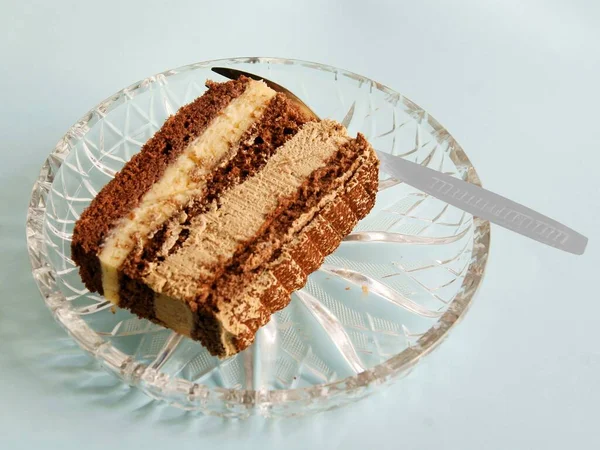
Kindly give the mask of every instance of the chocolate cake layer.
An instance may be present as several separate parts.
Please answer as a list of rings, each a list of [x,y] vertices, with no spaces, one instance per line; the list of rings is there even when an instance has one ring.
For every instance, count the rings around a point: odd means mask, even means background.
[[[261,82],[244,79],[235,82],[209,85],[207,94],[179,111],[118,175],[112,183],[120,188],[107,186],[85,212],[76,227],[73,245],[73,257],[88,288],[102,293],[112,302],[137,314],[202,342],[212,354],[222,357],[231,356],[250,345],[258,328],[267,322],[271,314],[288,304],[292,291],[303,286],[307,278],[373,205],[377,188],[378,162],[374,152],[362,135],[351,140],[343,126],[332,121],[310,122],[286,96],[276,93]],[[115,202],[114,212],[110,202],[116,194],[125,200]],[[161,158],[155,149],[161,146],[166,152]],[[136,185],[136,177],[149,180],[140,182],[143,190]],[[103,223],[92,230],[92,221]],[[146,164],[149,175],[141,175]]]
[[[164,173],[166,169],[181,153],[189,141],[202,133],[213,119],[234,99],[240,96],[246,88],[250,79],[240,78],[239,80],[222,83],[207,82],[208,91],[190,104],[180,109],[177,115],[169,118],[163,126],[107,185],[101,191],[94,199],[78,220],[74,229],[71,251],[73,259],[79,267],[82,280],[89,290],[103,293],[100,265],[97,255],[106,235],[115,223],[137,206],[140,200]]]

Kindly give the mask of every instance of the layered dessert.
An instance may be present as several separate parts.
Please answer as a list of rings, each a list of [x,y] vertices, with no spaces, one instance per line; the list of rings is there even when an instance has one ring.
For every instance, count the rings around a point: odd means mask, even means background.
[[[102,295],[117,306],[199,341],[214,355],[225,357],[235,354],[251,344],[259,327],[267,323],[271,314],[289,304],[291,293],[305,284],[308,276],[370,210],[374,204],[378,177],[378,161],[373,150],[362,135],[350,139],[342,125],[329,120],[318,121],[307,116],[287,97],[270,89],[264,82],[243,78],[225,83],[207,82],[208,92],[169,118],[163,126],[101,191],[75,224],[72,245],[72,257],[87,288]]]

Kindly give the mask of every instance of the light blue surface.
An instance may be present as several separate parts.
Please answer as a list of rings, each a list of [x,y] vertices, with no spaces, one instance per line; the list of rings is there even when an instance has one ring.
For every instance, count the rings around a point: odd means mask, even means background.
[[[598,288],[600,205],[597,106],[600,99],[600,7],[596,1],[530,1],[380,2],[369,7],[365,1],[258,1],[220,6],[215,2],[154,2],[8,1],[0,0],[1,99],[0,230],[0,448],[104,449],[109,448],[211,448],[343,448],[562,449],[599,449],[600,339]],[[25,248],[24,223],[30,188],[44,159],[61,135],[87,110],[118,89],[148,75],[195,61],[242,55],[271,55],[319,61],[361,73],[399,90],[431,112],[462,143],[486,186],[568,224],[591,238],[586,256],[578,257],[547,248],[495,227],[486,279],[472,310],[448,340],[406,379],[378,395],[344,409],[299,419],[231,421],[185,414],[152,401],[108,377],[74,346],[50,317],[31,279]]]

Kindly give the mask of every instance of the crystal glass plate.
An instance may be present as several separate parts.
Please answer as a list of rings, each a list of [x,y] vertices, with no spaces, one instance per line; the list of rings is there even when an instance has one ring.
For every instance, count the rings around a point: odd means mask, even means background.
[[[229,66],[266,76],[295,92],[321,117],[335,119],[346,125],[352,135],[360,130],[378,150],[389,152],[479,185],[478,175],[460,146],[436,120],[404,96],[374,81],[334,67],[300,61],[271,58],[240,58],[198,63],[151,76],[116,93],[90,111],[66,133],[48,157],[33,188],[27,220],[27,240],[35,280],[50,311],[79,345],[119,378],[151,395],[181,408],[228,416],[305,414],[335,407],[363,397],[405,373],[436,346],[465,313],[482,279],[489,250],[490,225],[382,173],[375,208],[311,277],[305,287],[295,293],[289,306],[277,313],[258,333],[254,346],[227,360],[214,359],[200,344],[122,310],[112,311],[110,302],[84,288],[69,253],[73,224],[94,196],[177,109],[203,93],[205,80],[222,78],[209,70],[213,66]]]

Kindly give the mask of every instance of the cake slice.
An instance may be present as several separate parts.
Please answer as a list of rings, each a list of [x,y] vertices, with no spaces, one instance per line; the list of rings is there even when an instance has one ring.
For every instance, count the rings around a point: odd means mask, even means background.
[[[374,204],[378,177],[378,161],[373,150],[362,135],[350,139],[342,125],[329,120],[311,121],[283,94],[275,92],[262,82],[243,78],[223,83],[207,82],[208,92],[169,118],[163,126],[101,191],[76,223],[72,243],[72,258],[79,267],[81,277],[88,290],[100,293],[116,305],[199,341],[214,355],[225,357],[235,354],[251,344],[259,327],[266,324],[271,314],[289,304],[291,293],[305,284],[308,276],[370,210]]]

